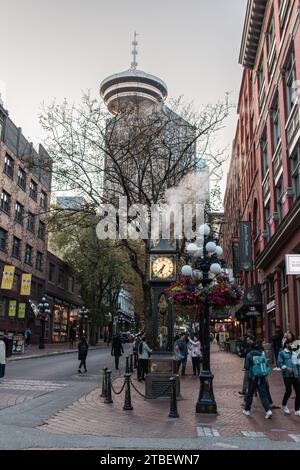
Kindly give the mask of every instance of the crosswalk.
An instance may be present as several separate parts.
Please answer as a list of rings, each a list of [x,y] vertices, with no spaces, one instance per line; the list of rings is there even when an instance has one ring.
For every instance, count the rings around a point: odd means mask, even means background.
[[[5,389],[6,390],[12,390],[16,391],[19,390],[24,390],[49,392],[63,389],[68,386],[68,384],[62,383],[57,383],[50,381],[35,380],[17,379],[4,379],[0,381],[0,392]]]

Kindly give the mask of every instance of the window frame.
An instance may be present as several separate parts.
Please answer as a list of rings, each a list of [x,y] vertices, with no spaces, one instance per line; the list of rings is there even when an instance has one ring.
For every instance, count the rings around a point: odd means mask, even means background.
[[[5,154],[4,163],[4,167],[3,171],[6,175],[7,176],[12,179],[14,178],[14,159],[7,153]]]
[[[13,257],[19,260],[21,259],[21,239],[15,236],[13,236],[12,247],[12,257]],[[18,242],[18,251],[19,252],[15,253],[15,249],[16,243],[15,245],[15,240],[19,241]]]

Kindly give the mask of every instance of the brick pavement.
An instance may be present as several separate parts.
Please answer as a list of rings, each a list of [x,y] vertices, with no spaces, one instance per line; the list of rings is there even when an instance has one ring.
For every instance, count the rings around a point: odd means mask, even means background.
[[[200,436],[223,437],[242,436],[246,439],[267,437],[273,440],[287,440],[295,442],[295,437],[300,436],[300,418],[293,415],[285,416],[280,409],[274,410],[272,420],[265,420],[259,398],[254,399],[252,408],[253,416],[250,418],[243,415],[242,400],[238,392],[241,388],[243,375],[241,359],[234,355],[220,351],[213,344],[212,353],[212,370],[215,376],[214,383],[214,391],[218,407],[218,416],[205,416],[194,413],[199,390],[199,379],[189,375],[181,380],[181,391],[183,399],[178,402],[179,419],[168,418],[169,406],[169,400],[155,400],[145,401],[132,389],[132,397],[133,411],[123,411],[124,393],[120,395],[113,395],[114,403],[110,405],[104,404],[99,388],[82,397],[64,410],[60,411],[39,428],[45,432],[90,435],[97,436],[165,438],[184,438]],[[283,387],[281,372],[272,372],[270,378],[270,387],[274,403],[280,405],[283,393]],[[119,391],[124,380],[120,377],[114,381],[114,388]],[[134,379],[134,383],[140,391],[144,393],[144,386]],[[293,411],[293,403],[289,402],[290,408]]]

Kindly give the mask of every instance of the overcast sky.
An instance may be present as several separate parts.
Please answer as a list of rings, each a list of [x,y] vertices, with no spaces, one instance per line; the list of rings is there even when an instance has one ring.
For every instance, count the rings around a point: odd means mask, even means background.
[[[83,90],[91,89],[97,97],[100,83],[107,75],[128,69],[131,62],[131,43],[134,30],[139,33],[138,68],[158,76],[166,82],[170,96],[184,95],[188,101],[194,101],[196,106],[222,99],[227,91],[232,91],[232,100],[237,101],[242,71],[238,58],[246,5],[246,0],[114,0],[0,0],[1,21],[0,88],[7,108],[13,121],[23,129],[23,133],[35,143],[44,138],[39,126],[38,115],[41,101],[50,103],[55,96],[59,101],[65,98],[75,102],[79,100]],[[236,116],[233,112],[226,129],[222,130],[221,142],[231,146],[235,131]]]

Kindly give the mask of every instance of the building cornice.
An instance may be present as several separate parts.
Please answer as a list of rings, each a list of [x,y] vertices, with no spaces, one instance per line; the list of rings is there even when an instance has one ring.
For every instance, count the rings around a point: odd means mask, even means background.
[[[255,65],[256,57],[260,39],[261,35],[265,12],[268,0],[248,0],[243,32],[239,59],[239,63],[243,65],[246,68],[253,69]]]

